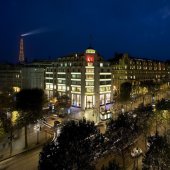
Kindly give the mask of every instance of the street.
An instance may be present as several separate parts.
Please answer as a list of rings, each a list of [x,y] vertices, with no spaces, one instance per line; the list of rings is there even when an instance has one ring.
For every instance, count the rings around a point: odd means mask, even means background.
[[[13,142],[13,148],[12,157],[3,161],[0,162],[0,169],[23,170],[29,169],[30,170],[37,169],[38,161],[39,157],[39,153],[41,150],[42,146],[41,144],[45,143],[49,138],[52,138],[54,131],[53,133],[53,129],[49,128],[54,126],[54,121],[64,122],[62,121],[73,119],[82,119],[82,117],[84,117],[95,122],[96,122],[97,118],[94,111],[91,109],[85,111],[85,112],[80,110],[79,108],[71,108],[71,114],[68,116],[64,118],[60,118],[54,115],[49,115],[47,118],[47,124],[49,124],[49,127],[47,126],[42,127],[41,131],[39,133],[39,137],[38,139],[40,144],[41,145],[36,145],[37,141],[37,133],[34,129],[34,125],[29,125],[28,128],[28,140],[29,148],[27,149],[32,149],[27,151],[24,148],[24,128],[20,129],[19,133],[18,134],[18,138],[14,139]],[[10,141],[6,138],[4,138],[4,140],[0,142],[0,155],[2,156],[0,159],[2,160],[10,156],[10,147],[8,143]],[[107,164],[109,160],[111,160],[116,157],[121,164],[121,155],[115,156],[115,153],[112,153],[98,160],[96,165],[97,169],[101,168],[103,164]],[[130,150],[128,149],[125,154],[126,162],[127,166],[129,170],[134,167],[134,161],[135,160],[130,157]],[[126,106],[126,110],[130,110],[135,108],[140,104],[142,99],[138,97],[133,105],[129,102]],[[142,135],[140,138],[133,146],[134,147],[138,146],[139,147],[145,152],[144,143],[144,138]],[[101,133],[105,133],[105,123],[97,127],[100,129]],[[145,104],[150,102],[150,96],[146,96],[145,100]],[[139,167],[141,166],[141,162],[142,158],[141,156],[138,161]],[[151,129],[151,134],[154,130],[155,124],[154,123]],[[112,109],[117,108],[118,104],[112,106]],[[118,112],[115,113],[118,114]]]
[[[27,151],[16,156],[10,158],[6,160],[0,162],[0,170],[37,170],[39,157],[39,153],[41,150],[42,146],[39,146],[38,148],[30,150],[31,151]]]

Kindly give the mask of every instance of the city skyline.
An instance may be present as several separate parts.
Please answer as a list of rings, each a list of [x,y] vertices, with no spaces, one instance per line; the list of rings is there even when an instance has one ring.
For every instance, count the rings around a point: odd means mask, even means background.
[[[91,44],[93,48],[101,54],[105,59],[112,58],[116,52],[120,53],[124,53],[126,52],[135,57],[163,60],[168,60],[170,55],[169,42],[170,36],[168,32],[170,25],[170,2],[158,0],[155,1],[151,0],[149,2],[145,0],[136,2],[135,0],[128,1],[116,1],[118,0],[104,2],[92,1],[81,2],[74,0],[65,0],[61,2],[55,1],[48,2],[42,1],[36,1],[23,2],[20,0],[14,1],[4,1],[0,2],[0,17],[2,25],[0,29],[1,34],[0,47],[0,60],[3,61],[17,62],[19,54],[19,46],[20,36],[33,30],[34,34],[24,37],[24,43],[25,57],[30,61],[34,59],[54,59],[58,57],[67,55],[76,52],[83,52]]]

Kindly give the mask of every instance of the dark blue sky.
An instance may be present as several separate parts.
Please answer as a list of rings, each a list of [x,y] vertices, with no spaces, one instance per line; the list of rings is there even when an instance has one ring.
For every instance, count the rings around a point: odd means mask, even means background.
[[[89,45],[89,40],[92,34],[92,45],[103,57],[108,58],[112,57],[115,52],[127,52],[134,56],[138,56],[156,59],[170,59],[170,0],[26,0],[0,0],[0,60],[17,61],[20,35],[27,32],[38,29],[41,33],[28,36],[24,38],[25,51],[25,55],[30,61],[34,58],[47,58],[50,56],[53,58],[60,56],[66,55],[73,52],[83,52]]]

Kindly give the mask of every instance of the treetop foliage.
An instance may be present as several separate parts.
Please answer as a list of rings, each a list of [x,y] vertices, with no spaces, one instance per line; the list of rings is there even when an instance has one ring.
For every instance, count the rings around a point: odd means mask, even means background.
[[[74,169],[77,170],[89,170],[93,169],[91,163],[91,161],[93,157],[93,149],[91,144],[90,137],[96,134],[97,131],[95,126],[93,122],[86,121],[85,119],[84,119],[77,122],[73,121],[68,121],[70,122],[65,123],[61,130],[61,132],[56,142],[51,142],[44,146],[42,152],[40,153],[39,168],[41,170],[51,169],[52,170],[54,169],[61,170],[65,169],[70,170]]]
[[[35,110],[36,111],[40,111],[42,108],[44,101],[44,96],[45,98],[43,90],[39,89],[24,89],[22,90],[18,93],[16,95],[16,108],[18,109],[26,112],[31,110],[31,111]]]
[[[150,145],[148,150],[145,155],[143,159],[143,170],[149,170],[152,166],[152,168],[163,169],[161,170],[168,169],[168,165],[170,168],[170,159],[169,161],[170,155],[170,145],[168,144],[166,136],[161,136],[157,134],[154,136],[152,136],[148,138],[149,145]]]
[[[120,89],[120,100],[123,101],[128,101],[130,98],[130,94],[132,90],[132,84],[129,82],[125,82],[121,84]]]

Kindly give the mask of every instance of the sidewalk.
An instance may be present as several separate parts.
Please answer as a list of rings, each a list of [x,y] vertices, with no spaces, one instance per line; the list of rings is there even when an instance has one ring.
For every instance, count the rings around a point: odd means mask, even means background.
[[[12,154],[10,154],[10,149],[11,145],[10,145],[8,137],[6,137],[2,140],[0,142],[0,161],[1,161],[5,159],[9,158],[24,152],[28,151],[28,150],[36,148],[44,144],[50,137],[50,135],[49,135],[44,131],[43,130],[39,132],[38,145],[37,142],[37,134],[34,130],[32,126],[31,128],[28,128],[28,148],[25,149],[25,136],[23,127],[20,134],[18,138],[13,139],[12,144]]]

